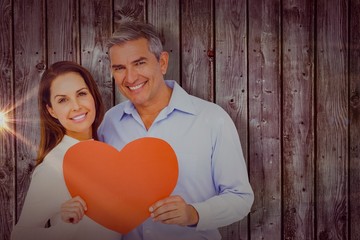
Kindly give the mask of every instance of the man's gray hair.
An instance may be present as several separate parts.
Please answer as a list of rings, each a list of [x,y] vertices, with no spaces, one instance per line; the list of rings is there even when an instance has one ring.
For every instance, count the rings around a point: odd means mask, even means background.
[[[119,26],[116,32],[115,31],[110,39],[109,39],[107,44],[108,50],[115,45],[120,45],[124,44],[129,41],[137,40],[141,38],[147,39],[148,43],[149,51],[153,53],[158,60],[160,60],[160,56],[163,50],[163,46],[159,34],[155,28],[152,24],[138,21],[125,20],[125,21],[120,22]]]

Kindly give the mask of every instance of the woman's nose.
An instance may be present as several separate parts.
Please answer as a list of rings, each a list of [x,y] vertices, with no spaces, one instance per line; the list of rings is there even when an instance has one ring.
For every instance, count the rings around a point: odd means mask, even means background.
[[[80,105],[78,101],[76,100],[73,101],[72,109],[75,111],[79,110],[80,109]]]

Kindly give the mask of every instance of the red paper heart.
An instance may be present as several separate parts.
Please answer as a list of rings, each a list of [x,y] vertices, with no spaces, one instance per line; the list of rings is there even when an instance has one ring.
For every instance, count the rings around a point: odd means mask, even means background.
[[[64,157],[63,168],[65,181],[69,191],[72,196],[81,196],[85,201],[88,208],[86,215],[103,226],[113,230],[124,234],[129,232],[148,218],[150,214],[148,208],[157,201],[170,195],[176,185],[178,176],[178,166],[176,154],[168,143],[160,139],[147,137],[136,140],[127,144],[120,152],[113,147],[102,142],[96,141],[85,141],[77,143],[68,150]]]

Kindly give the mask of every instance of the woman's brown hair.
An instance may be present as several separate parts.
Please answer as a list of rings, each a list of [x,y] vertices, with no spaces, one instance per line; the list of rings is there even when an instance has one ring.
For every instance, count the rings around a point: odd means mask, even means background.
[[[83,67],[77,63],[69,61],[60,61],[51,65],[43,74],[40,81],[38,96],[38,103],[40,118],[40,125],[41,137],[38,154],[37,165],[41,163],[46,155],[63,139],[66,131],[59,121],[51,116],[47,109],[47,105],[51,107],[50,97],[51,93],[50,89],[53,81],[59,76],[66,73],[73,72],[80,74],[84,80],[95,102],[96,114],[94,122],[92,125],[92,131],[93,137],[96,141],[98,139],[97,130],[103,118],[105,112],[101,96],[95,81],[90,73]]]

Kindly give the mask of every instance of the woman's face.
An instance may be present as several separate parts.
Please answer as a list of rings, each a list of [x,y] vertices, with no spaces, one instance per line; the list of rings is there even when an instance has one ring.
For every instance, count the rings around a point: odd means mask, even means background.
[[[92,138],[92,129],[91,127],[95,119],[96,111],[94,99],[81,75],[75,72],[69,72],[58,76],[52,82],[50,90],[50,97],[51,107],[47,106],[48,111],[54,118],[58,119],[61,124],[66,130],[66,134],[69,136],[79,140],[84,140]]]

